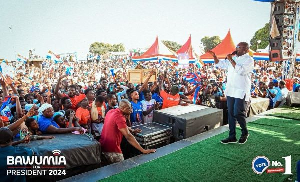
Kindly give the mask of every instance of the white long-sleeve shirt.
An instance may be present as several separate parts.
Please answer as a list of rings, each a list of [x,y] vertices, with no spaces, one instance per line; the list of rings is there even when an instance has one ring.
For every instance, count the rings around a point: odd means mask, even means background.
[[[245,54],[241,56],[234,56],[233,59],[236,62],[235,69],[232,65],[229,60],[220,60],[218,64],[216,64],[216,67],[218,67],[222,69],[226,69],[228,70],[227,75],[227,82],[225,91],[225,95],[231,97],[243,99],[245,96],[245,100],[248,101],[250,100],[251,81],[251,77],[254,67],[254,60],[248,55],[250,54]]]

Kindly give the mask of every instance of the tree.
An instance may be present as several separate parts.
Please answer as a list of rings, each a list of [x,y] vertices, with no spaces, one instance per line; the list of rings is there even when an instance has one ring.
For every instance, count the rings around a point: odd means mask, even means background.
[[[206,36],[202,38],[201,41],[204,47],[205,52],[207,52],[207,51],[212,49],[218,45],[221,41],[221,40],[219,36],[215,36],[209,37],[210,36]]]
[[[256,31],[253,37],[250,41],[250,48],[255,51],[258,49],[263,49],[269,45],[270,25],[269,23],[266,23],[264,27]]]
[[[119,44],[113,44],[111,51],[112,52],[124,52],[125,50],[125,48],[123,44],[121,43]]]
[[[175,52],[178,52],[176,51],[182,47],[183,46],[177,43],[177,42],[165,40],[162,40],[163,44],[165,45],[171,50]]]
[[[101,55],[105,54],[109,52],[111,48],[111,45],[107,43],[99,42],[95,42],[91,44],[89,50],[89,51],[95,55],[97,55],[95,54]]]
[[[95,42],[90,45],[89,52],[95,55],[103,55],[109,52],[124,52],[125,50],[125,48],[123,44],[122,43],[118,44],[114,44],[112,45],[108,43],[99,42]]]

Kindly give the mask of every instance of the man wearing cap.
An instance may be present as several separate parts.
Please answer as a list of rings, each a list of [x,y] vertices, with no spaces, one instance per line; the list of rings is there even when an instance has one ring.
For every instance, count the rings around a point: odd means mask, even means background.
[[[236,134],[236,122],[237,120],[242,130],[242,134],[238,142],[240,144],[244,144],[247,140],[249,134],[246,125],[246,112],[245,114],[246,106],[246,101],[250,101],[251,79],[252,74],[254,67],[254,60],[248,55],[249,47],[248,43],[244,42],[240,42],[237,46],[235,52],[227,55],[227,59],[219,60],[214,52],[208,51],[213,57],[217,67],[229,70],[228,71],[227,76],[227,83],[226,87],[225,94],[227,98],[228,116],[229,128],[229,137],[220,142],[224,144],[233,143],[237,143]]]

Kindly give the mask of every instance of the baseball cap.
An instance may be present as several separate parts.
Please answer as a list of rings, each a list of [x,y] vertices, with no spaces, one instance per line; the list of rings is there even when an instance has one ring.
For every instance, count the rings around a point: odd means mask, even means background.
[[[278,83],[278,80],[274,79],[273,78],[273,83]]]
[[[0,127],[0,144],[8,144],[11,140],[12,142],[13,137],[13,133],[10,129],[6,127],[2,127],[1,129]]]

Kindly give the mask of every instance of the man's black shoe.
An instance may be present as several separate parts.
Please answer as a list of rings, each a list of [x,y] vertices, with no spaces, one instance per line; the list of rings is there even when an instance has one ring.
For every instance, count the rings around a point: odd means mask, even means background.
[[[228,138],[221,140],[221,143],[224,144],[233,143],[237,143],[237,139],[235,138]]]
[[[249,134],[245,135],[242,135],[239,140],[238,142],[239,144],[243,144],[246,143],[247,139],[249,135]]]

